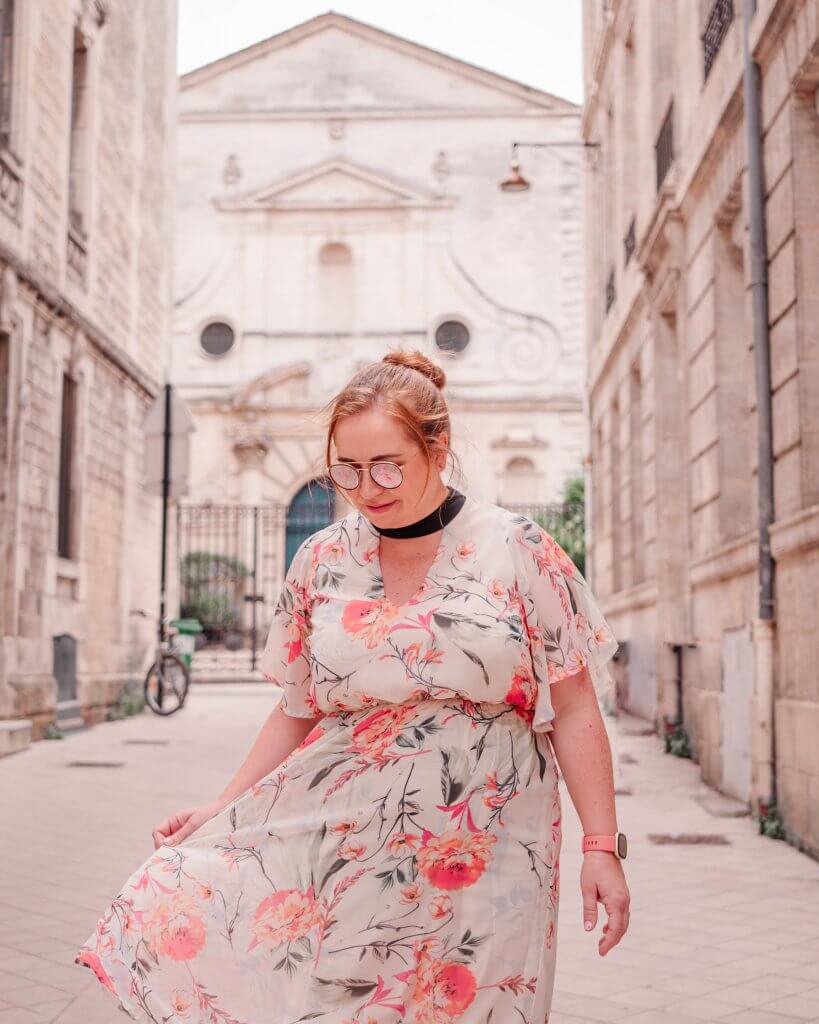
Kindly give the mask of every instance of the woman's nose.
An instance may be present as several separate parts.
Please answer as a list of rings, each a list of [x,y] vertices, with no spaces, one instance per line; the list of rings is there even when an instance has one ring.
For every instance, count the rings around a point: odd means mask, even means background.
[[[379,489],[373,484],[367,486],[362,485],[359,490],[360,497],[363,502],[369,504],[374,504],[378,501],[379,495]]]
[[[367,503],[373,503],[382,493],[383,489],[378,486],[372,479],[368,471],[363,470],[359,487],[359,492],[362,500]]]

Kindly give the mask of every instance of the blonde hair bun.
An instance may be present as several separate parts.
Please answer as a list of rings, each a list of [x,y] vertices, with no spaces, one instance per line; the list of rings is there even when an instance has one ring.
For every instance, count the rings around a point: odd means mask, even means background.
[[[390,351],[382,358],[382,362],[398,366],[404,366],[416,370],[429,379],[437,388],[442,390],[446,381],[446,374],[442,368],[433,362],[419,350],[408,351],[397,349]]]

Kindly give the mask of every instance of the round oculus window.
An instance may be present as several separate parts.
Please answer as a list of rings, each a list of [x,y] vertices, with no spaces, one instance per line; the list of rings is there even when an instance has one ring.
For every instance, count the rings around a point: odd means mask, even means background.
[[[464,351],[470,340],[470,333],[465,324],[456,320],[446,320],[438,326],[435,333],[435,341],[438,348],[442,351],[456,353]]]
[[[223,322],[214,322],[207,325],[201,333],[200,342],[202,349],[211,356],[221,356],[226,354],[233,346],[235,339],[235,333],[229,325]]]

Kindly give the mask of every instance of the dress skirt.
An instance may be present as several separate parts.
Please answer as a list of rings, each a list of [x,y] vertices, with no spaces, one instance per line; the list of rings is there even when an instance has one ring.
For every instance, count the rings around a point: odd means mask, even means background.
[[[135,1020],[192,1024],[451,1024],[547,1024],[555,971],[561,817],[557,767],[547,734],[532,731],[530,716],[508,703],[476,703],[459,697],[419,699],[327,714],[277,768],[176,847],[160,847],[129,876],[74,961],[91,969],[122,1010]]]

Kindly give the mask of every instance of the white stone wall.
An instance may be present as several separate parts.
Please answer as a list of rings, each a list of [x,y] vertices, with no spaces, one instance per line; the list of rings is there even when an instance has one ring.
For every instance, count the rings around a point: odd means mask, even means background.
[[[558,501],[566,479],[581,472],[585,446],[582,407],[584,369],[581,233],[581,155],[579,149],[521,151],[531,190],[520,194],[501,193],[513,141],[577,141],[579,111],[570,103],[501,78],[337,15],[327,15],[182,77],[180,99],[176,309],[172,376],[190,402],[199,428],[193,446],[192,499],[237,500],[255,487],[261,499],[288,501],[318,464],[322,433],[313,416],[362,362],[378,358],[391,345],[423,349],[444,365],[471,490],[496,500]],[[447,317],[466,323],[472,340],[460,356],[443,354],[435,347],[434,330]],[[217,359],[202,352],[199,333],[212,320],[225,320],[237,333],[233,350]],[[238,438],[262,441],[268,449],[263,473],[248,485],[233,448]],[[284,434],[307,433],[307,448],[295,464],[281,455]],[[527,482],[514,472],[524,457],[534,465]]]

